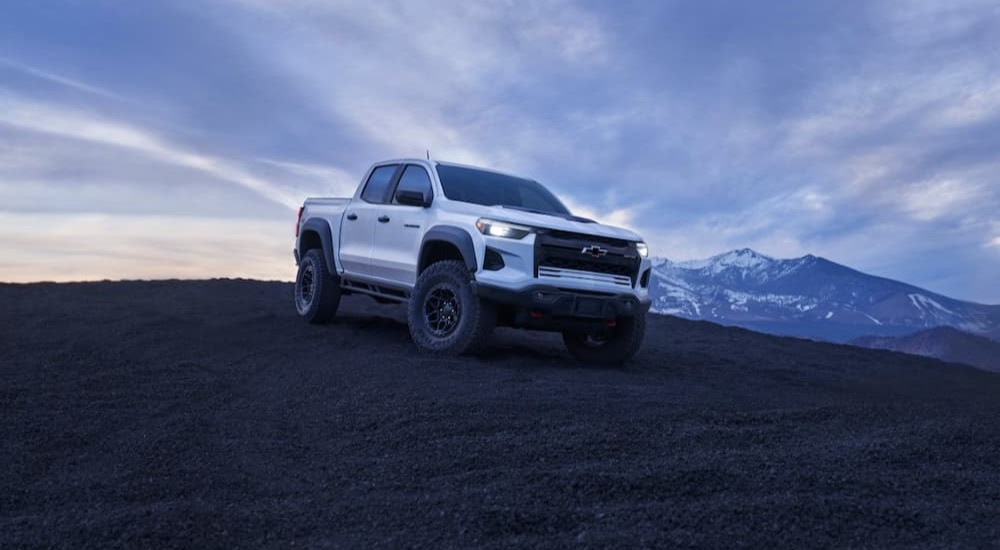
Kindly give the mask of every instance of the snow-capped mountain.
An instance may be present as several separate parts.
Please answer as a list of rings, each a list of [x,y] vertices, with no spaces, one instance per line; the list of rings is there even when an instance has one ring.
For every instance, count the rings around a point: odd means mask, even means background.
[[[905,283],[866,274],[813,255],[792,259],[773,259],[747,248],[721,254],[705,260],[676,262],[661,258],[655,259],[650,289],[653,302],[653,312],[740,326],[765,332],[808,337],[841,342],[867,335],[901,335],[936,326],[951,326],[967,332],[1000,338],[1000,306],[990,306],[955,300]]]

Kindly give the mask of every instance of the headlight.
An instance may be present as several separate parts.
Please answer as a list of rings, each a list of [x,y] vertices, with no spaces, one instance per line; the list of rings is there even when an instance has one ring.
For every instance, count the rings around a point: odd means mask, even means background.
[[[636,249],[640,256],[640,257],[644,258],[648,257],[648,248],[645,242],[636,242]]]
[[[477,228],[482,234],[490,236],[514,239],[521,239],[534,231],[529,227],[489,219],[481,218],[475,224]]]

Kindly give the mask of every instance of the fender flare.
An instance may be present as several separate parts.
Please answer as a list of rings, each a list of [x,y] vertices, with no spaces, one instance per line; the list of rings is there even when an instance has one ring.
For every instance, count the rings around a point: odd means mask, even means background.
[[[332,233],[329,223],[325,219],[319,218],[310,218],[304,223],[300,233],[300,243],[301,241],[301,236],[311,231],[316,233],[319,237],[321,244],[322,251],[324,255],[329,273],[334,276],[337,276],[335,259],[333,254]]]
[[[424,257],[428,244],[435,242],[444,242],[453,245],[460,253],[468,269],[472,272],[478,271],[475,249],[471,235],[465,230],[455,226],[437,225],[430,228],[424,235],[421,242],[418,266],[418,273],[426,267]]]

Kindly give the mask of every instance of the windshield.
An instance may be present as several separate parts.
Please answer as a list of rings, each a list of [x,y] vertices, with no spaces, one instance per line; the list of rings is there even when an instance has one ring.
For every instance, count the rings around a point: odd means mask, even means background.
[[[551,193],[541,185],[535,181],[477,169],[439,164],[437,170],[444,194],[448,199],[488,206],[503,206],[532,211],[540,213],[566,216],[570,214],[567,208]]]

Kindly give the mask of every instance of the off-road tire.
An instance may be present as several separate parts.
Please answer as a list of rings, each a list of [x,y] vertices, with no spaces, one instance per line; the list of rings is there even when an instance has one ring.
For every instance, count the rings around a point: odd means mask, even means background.
[[[294,288],[294,301],[298,315],[308,322],[314,324],[321,324],[330,320],[335,314],[340,303],[341,293],[339,277],[330,274],[327,268],[323,253],[318,249],[311,249],[300,260]]]
[[[563,340],[570,354],[578,360],[590,363],[605,364],[621,364],[633,357],[640,348],[644,338],[646,323],[646,318],[644,314],[639,314],[634,316],[617,319],[615,326],[596,331],[568,330],[563,332]]]
[[[418,277],[408,304],[408,324],[412,340],[421,349],[428,352],[444,355],[472,354],[482,350],[487,343],[496,323],[496,312],[493,304],[480,298],[475,291],[472,274],[463,262],[447,260],[435,263],[426,268]]]

